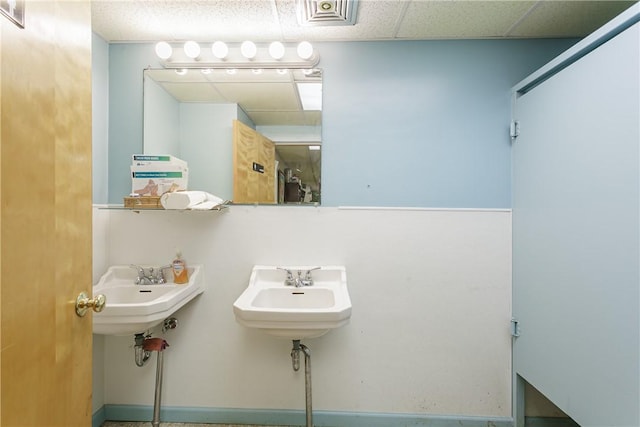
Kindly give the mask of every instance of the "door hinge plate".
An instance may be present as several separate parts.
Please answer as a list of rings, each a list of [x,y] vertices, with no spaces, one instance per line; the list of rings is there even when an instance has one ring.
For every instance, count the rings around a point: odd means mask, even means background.
[[[516,318],[512,318],[511,321],[511,335],[514,337],[519,337],[520,335],[520,326],[518,321]]]
[[[519,127],[519,122],[517,121],[512,121],[510,125],[510,136],[512,140],[515,140],[519,135],[520,128]]]

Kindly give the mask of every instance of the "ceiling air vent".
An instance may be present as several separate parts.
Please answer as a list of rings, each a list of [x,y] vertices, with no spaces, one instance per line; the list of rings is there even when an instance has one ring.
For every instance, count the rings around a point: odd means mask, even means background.
[[[327,26],[350,25],[355,25],[356,21],[357,7],[358,0],[298,0],[298,20],[301,25],[310,26]]]

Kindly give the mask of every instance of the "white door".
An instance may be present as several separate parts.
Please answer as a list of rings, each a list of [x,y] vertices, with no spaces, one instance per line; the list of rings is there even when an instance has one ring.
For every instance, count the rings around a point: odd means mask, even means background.
[[[518,98],[515,105],[515,117],[519,123],[520,133],[513,146],[513,275],[514,295],[513,312],[520,325],[520,336],[514,340],[514,371],[539,390],[583,427],[639,426],[640,376],[639,286],[640,280],[640,28],[638,23]]]

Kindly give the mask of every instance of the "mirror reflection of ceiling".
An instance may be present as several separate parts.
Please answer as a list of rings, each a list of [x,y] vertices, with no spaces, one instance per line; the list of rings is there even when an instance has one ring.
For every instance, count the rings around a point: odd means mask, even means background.
[[[301,26],[297,20],[297,0],[208,0],[192,1],[176,0],[154,1],[124,0],[92,0],[92,29],[108,42],[153,42],[161,40],[232,41],[302,41],[426,40],[445,39],[477,39],[583,37],[589,34],[632,5],[636,1],[509,1],[359,0],[357,6],[356,25],[330,26]]]
[[[240,69],[231,74],[222,69],[209,70],[206,74],[197,69],[185,70],[187,74],[181,75],[172,70],[150,69],[145,73],[161,86],[179,102],[237,103],[250,118],[256,126],[321,126],[321,110],[304,110],[299,94],[299,84],[322,84],[321,72],[317,69],[309,75],[301,70],[286,70],[264,69],[258,75],[249,69]]]
[[[321,127],[322,111],[304,109],[300,94],[300,84],[322,85],[322,71],[317,68],[312,71],[264,69],[258,75],[250,69],[237,69],[232,75],[223,69],[208,70],[204,73],[199,69],[187,69],[183,75],[174,70],[156,69],[146,69],[143,74],[152,79],[179,102],[188,103],[227,103],[238,104],[257,127],[268,126],[300,126]],[[321,142],[319,134],[318,139],[314,141],[289,139],[284,141],[275,139],[277,157],[281,163],[279,169],[291,169],[291,173],[304,184],[309,184],[315,190],[319,191],[321,180]],[[310,145],[318,148],[318,150],[309,149]]]

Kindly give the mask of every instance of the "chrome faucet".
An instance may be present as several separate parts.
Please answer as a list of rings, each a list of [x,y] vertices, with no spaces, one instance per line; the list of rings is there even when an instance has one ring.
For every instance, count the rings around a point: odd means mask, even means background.
[[[298,269],[297,273],[297,277],[294,277],[292,271],[288,269],[280,267],[277,268],[286,272],[286,277],[284,282],[285,286],[290,286],[301,287],[312,286],[314,282],[310,271],[316,270],[322,267],[315,267],[310,269],[306,271],[304,277],[302,277],[303,271]]]
[[[135,269],[138,274],[134,280],[134,284],[139,285],[148,285],[163,284],[167,282],[164,277],[163,270],[170,267],[169,265],[157,268],[151,267],[148,268],[148,274],[143,267],[132,264],[131,263],[130,267]]]

